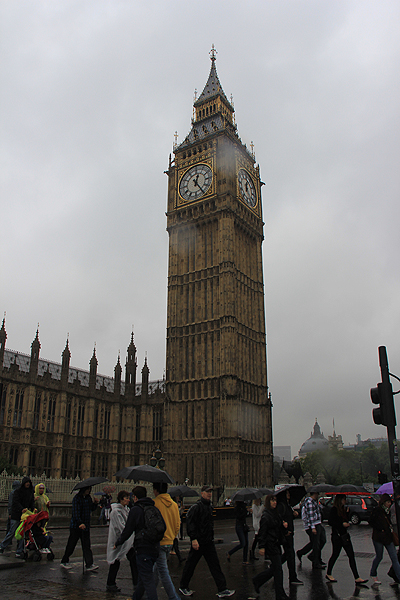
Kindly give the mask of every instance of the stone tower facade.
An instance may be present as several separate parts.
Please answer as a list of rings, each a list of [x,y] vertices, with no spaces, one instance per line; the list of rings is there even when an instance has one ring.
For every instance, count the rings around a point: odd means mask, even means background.
[[[201,95],[194,101],[192,127],[184,142],[174,148],[175,159],[170,161],[168,174],[167,226],[169,242],[166,378],[166,402],[163,450],[168,462],[168,469],[179,481],[210,482],[217,486],[263,485],[271,482],[272,454],[271,402],[268,395],[262,251],[263,231],[260,172],[253,155],[240,140],[235,122],[233,106],[224,93],[217,74],[214,47],[211,53],[211,68],[208,80]]]

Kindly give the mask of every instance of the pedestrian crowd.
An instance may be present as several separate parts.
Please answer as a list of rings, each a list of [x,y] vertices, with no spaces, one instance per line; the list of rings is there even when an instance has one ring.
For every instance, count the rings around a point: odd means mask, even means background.
[[[117,593],[121,591],[116,582],[121,562],[124,558],[128,559],[134,589],[133,600],[140,600],[146,592],[147,600],[158,600],[157,587],[160,580],[169,600],[177,600],[194,595],[189,585],[197,565],[203,556],[216,586],[218,598],[231,597],[236,591],[228,588],[226,578],[221,567],[214,540],[213,507],[211,501],[213,487],[206,485],[202,486],[200,498],[191,506],[186,515],[186,525],[190,546],[188,558],[182,558],[179,551],[178,536],[181,531],[182,507],[169,495],[167,484],[156,482],[153,486],[154,500],[148,497],[146,488],[138,485],[131,492],[123,490],[118,493],[117,501],[108,508],[109,498],[101,504],[106,507],[109,524],[107,551],[108,572],[106,588],[108,592]],[[306,555],[313,569],[326,570],[327,585],[337,582],[333,574],[335,564],[342,550],[346,553],[356,586],[364,586],[368,580],[360,577],[349,532],[350,524],[349,510],[346,506],[346,494],[336,494],[328,519],[331,530],[332,553],[327,564],[322,560],[322,550],[326,543],[326,534],[317,492],[312,492],[302,501],[301,516],[305,532],[308,537],[307,543],[295,553],[294,538],[294,519],[300,512],[292,507],[291,490],[289,486],[283,490],[267,495],[263,504],[260,499],[254,499],[250,507],[242,499],[235,502],[235,529],[239,542],[225,554],[229,563],[235,553],[242,550],[242,565],[249,565],[260,558],[264,558],[264,567],[253,578],[254,589],[258,595],[262,586],[273,578],[276,600],[285,600],[289,598],[284,589],[283,564],[287,564],[290,586],[303,585],[296,572],[296,554],[300,564]],[[52,536],[46,530],[50,502],[43,482],[34,487],[29,477],[24,477],[21,482],[14,482],[8,504],[8,518],[6,535],[0,545],[0,553],[10,546],[14,536],[18,539],[16,558],[25,558],[30,538],[35,552],[51,553]],[[388,574],[396,583],[400,583],[400,564],[396,548],[398,537],[391,520],[392,498],[384,493],[371,514],[372,538],[375,554],[370,571],[373,586],[381,585],[377,573],[385,548],[393,565]],[[99,501],[91,497],[91,487],[82,487],[73,498],[69,537],[61,562],[62,569],[72,569],[69,560],[80,540],[86,571],[96,571],[99,567],[94,564],[90,538],[91,513],[99,506]],[[167,560],[172,551],[181,563],[185,562],[177,592],[171,579]],[[254,532],[254,539],[249,553],[249,528],[247,518],[251,513]]]

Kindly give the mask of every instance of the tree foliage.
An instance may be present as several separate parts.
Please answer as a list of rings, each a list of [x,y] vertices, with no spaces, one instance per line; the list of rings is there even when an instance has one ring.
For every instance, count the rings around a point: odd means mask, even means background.
[[[310,472],[314,480],[320,472],[325,476],[325,482],[334,485],[339,485],[345,483],[351,483],[355,485],[360,485],[364,482],[378,483],[378,470],[388,474],[390,480],[390,461],[389,457],[388,444],[384,443],[381,447],[377,448],[371,444],[367,447],[360,451],[356,450],[339,450],[335,449],[321,450],[309,453],[303,458],[299,459],[303,473]]]

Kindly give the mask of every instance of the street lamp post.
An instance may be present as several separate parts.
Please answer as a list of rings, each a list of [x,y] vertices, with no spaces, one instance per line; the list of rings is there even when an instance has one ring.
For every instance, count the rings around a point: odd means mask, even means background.
[[[165,460],[161,451],[158,447],[153,453],[152,457],[150,459],[150,465],[157,468],[162,469],[163,469],[165,464]]]

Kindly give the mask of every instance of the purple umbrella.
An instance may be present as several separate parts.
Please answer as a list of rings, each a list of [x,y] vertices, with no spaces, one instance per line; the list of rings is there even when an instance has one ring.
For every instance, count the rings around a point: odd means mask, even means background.
[[[378,488],[375,493],[381,495],[386,493],[390,495],[394,494],[393,493],[393,485],[392,481],[388,481],[390,482],[385,483]]]

